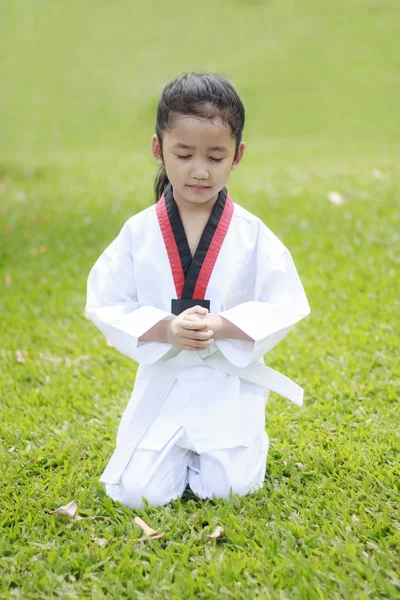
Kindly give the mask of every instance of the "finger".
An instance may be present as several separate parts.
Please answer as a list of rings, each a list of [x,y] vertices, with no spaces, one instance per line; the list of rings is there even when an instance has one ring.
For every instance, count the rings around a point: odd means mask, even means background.
[[[198,330],[196,331],[206,330],[209,328],[207,322],[201,321],[184,321],[182,324],[182,329],[185,330]]]
[[[198,332],[194,331],[189,333],[190,332],[186,332],[182,333],[182,338],[187,339],[205,341],[209,340],[213,335],[213,331],[212,330],[208,330],[203,332]]]
[[[196,313],[203,314],[207,314],[209,311],[205,308],[197,305],[195,306],[190,308],[185,311],[184,310],[184,314],[188,314],[188,315]]]
[[[184,318],[185,321],[190,321],[195,322],[204,320],[209,315],[201,315],[197,313],[195,314],[185,315]]]
[[[208,347],[214,342],[213,338],[208,339],[210,340],[204,341],[185,339],[183,343],[184,345],[193,349],[204,349]]]

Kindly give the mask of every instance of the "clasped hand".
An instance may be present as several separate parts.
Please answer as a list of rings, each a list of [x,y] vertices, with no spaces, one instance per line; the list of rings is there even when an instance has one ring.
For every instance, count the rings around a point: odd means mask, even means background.
[[[207,348],[213,344],[218,328],[218,319],[213,317],[218,317],[218,315],[211,316],[206,308],[196,306],[186,310],[169,322],[170,323],[169,334],[169,342],[174,346],[180,349],[192,351],[201,350]]]

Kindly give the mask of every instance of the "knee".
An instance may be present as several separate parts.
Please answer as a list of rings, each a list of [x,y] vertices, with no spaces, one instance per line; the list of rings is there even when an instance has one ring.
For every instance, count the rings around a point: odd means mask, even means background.
[[[219,454],[213,455],[212,453],[203,464],[204,468],[201,474],[201,485],[209,498],[214,494],[221,498],[228,498],[231,492],[238,495],[243,496],[262,487],[264,481],[266,469],[266,457],[268,450],[268,437],[264,434],[262,452],[257,449],[256,457],[255,455],[252,460],[234,460],[234,456],[227,460],[225,453],[222,458]]]
[[[250,491],[250,487],[248,482],[245,477],[241,478],[236,474],[231,474],[231,476],[227,476],[216,481],[210,486],[213,494],[214,494],[218,497],[225,499],[229,498],[230,494],[237,494],[241,496],[245,495]]]
[[[106,494],[112,499],[120,502],[130,508],[145,508],[143,497],[150,506],[161,506],[166,504],[176,497],[177,495],[170,494],[154,487],[150,484],[144,485],[122,482],[116,486],[106,484]]]
[[[228,499],[231,493],[243,496],[252,490],[251,486],[245,475],[238,473],[228,473],[214,473],[210,478],[210,472],[206,478],[202,477],[202,497],[206,498],[206,497],[210,498],[214,496],[224,499]]]

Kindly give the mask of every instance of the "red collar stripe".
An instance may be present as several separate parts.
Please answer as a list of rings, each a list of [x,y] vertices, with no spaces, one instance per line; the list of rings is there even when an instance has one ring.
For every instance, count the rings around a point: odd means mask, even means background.
[[[231,198],[228,193],[226,200],[225,206],[217,228],[214,234],[201,268],[196,284],[193,295],[193,299],[204,299],[210,278],[214,268],[223,243],[231,222],[234,210],[234,205]]]
[[[171,268],[175,286],[177,298],[181,298],[182,293],[185,281],[185,278],[179,253],[175,238],[169,218],[166,206],[165,198],[163,193],[156,205],[157,216],[162,234],[165,244]]]

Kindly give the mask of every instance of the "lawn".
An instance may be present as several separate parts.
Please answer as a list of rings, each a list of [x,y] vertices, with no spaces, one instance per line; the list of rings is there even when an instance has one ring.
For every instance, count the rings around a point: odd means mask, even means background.
[[[0,362],[1,473],[0,597],[29,599],[124,598],[165,600],[170,598],[315,600],[400,598],[399,411],[400,79],[398,44],[400,5],[394,0],[232,2],[206,0],[200,6],[183,3],[96,2],[40,3],[0,1]],[[249,497],[200,501],[190,493],[165,507],[132,511],[107,499],[98,478],[112,452],[118,422],[133,385],[137,365],[116,352],[84,316],[86,279],[92,264],[128,218],[153,202],[152,184],[157,169],[149,153],[157,100],[164,84],[185,69],[222,72],[234,81],[248,112],[244,138],[248,145],[243,163],[227,184],[233,200],[260,216],[291,250],[313,310],[266,358],[266,362],[303,385],[306,399],[302,410],[272,394],[265,416],[271,443],[264,488]],[[137,541],[142,532],[132,521],[138,515],[164,537],[158,540]],[[49,513],[75,499],[82,521]],[[207,538],[218,525],[225,529],[219,541]],[[330,191],[339,193],[344,204],[332,203]]]

